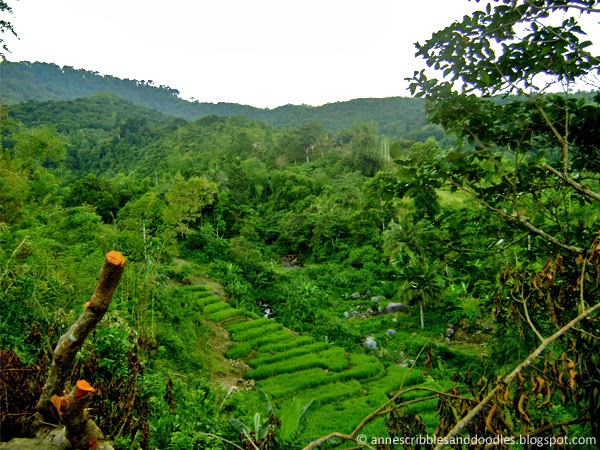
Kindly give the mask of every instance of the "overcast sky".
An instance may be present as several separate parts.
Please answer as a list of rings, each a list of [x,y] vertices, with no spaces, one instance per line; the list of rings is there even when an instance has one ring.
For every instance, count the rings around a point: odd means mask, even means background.
[[[331,102],[370,97],[409,96],[405,79],[422,63],[414,57],[414,42],[425,40],[435,31],[479,7],[474,1],[462,0],[140,0],[8,0],[15,13],[10,18],[20,40],[7,39],[11,53],[6,55],[9,61],[36,61],[72,66],[124,78],[153,81],[179,90],[183,98],[207,102],[231,102],[270,108],[287,104],[307,104],[316,106]]]

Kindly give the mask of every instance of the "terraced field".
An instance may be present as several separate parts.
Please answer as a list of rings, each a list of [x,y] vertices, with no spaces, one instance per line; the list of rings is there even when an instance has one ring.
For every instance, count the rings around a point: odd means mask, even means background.
[[[225,357],[232,359],[243,359],[252,369],[245,374],[246,378],[255,380],[256,384],[281,408],[295,397],[303,404],[314,401],[308,427],[303,434],[305,438],[318,437],[336,431],[348,433],[368,414],[385,402],[402,387],[424,386],[438,389],[443,388],[438,383],[427,379],[417,371],[395,365],[385,366],[376,355],[361,353],[348,353],[341,347],[318,341],[311,337],[298,335],[271,319],[263,318],[246,310],[233,308],[229,303],[210,292],[208,287],[191,286],[177,288],[194,309],[201,309],[204,315],[227,330],[233,343]],[[415,408],[432,433],[437,424],[436,413],[437,400],[429,400],[415,404]],[[364,431],[368,436],[386,435],[383,419],[371,423]],[[411,391],[402,397],[402,401],[428,396],[427,391]]]

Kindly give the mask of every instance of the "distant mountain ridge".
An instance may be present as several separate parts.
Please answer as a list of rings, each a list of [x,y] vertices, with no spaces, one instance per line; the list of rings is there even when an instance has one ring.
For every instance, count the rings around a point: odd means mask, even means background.
[[[180,98],[178,90],[165,86],[156,86],[152,81],[124,79],[72,67],[40,62],[15,62],[5,61],[0,64],[0,102],[7,105],[29,101],[48,101],[71,100],[103,92],[116,94],[135,104],[155,110],[167,115],[192,120],[210,115],[223,116],[243,116],[251,120],[257,120],[280,127],[287,126],[297,126],[316,121],[332,132],[337,132],[358,122],[376,121],[382,134],[418,140],[440,132],[426,122],[423,100],[399,97],[372,99],[361,99],[332,103],[317,107],[302,105],[287,105],[271,109],[264,109],[232,103],[213,103],[191,102]]]

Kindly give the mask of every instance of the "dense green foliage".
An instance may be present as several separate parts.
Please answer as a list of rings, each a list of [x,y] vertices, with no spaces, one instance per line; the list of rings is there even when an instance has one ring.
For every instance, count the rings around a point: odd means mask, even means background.
[[[315,107],[307,105],[286,105],[271,109],[259,109],[251,106],[227,103],[205,103],[180,99],[178,91],[167,86],[156,86],[152,81],[124,80],[112,76],[66,66],[37,62],[13,62],[5,61],[0,64],[1,82],[0,87],[0,97],[6,105],[31,101],[63,101],[86,97],[98,93],[113,93],[138,105],[158,111],[170,116],[192,120],[211,115],[226,117],[241,116],[280,127],[290,126],[297,127],[316,122],[330,132],[336,133],[358,122],[372,121],[378,124],[380,131],[389,136],[420,140],[433,136],[440,140],[444,135],[441,127],[428,124],[423,111],[423,100],[397,97],[377,99],[358,99]]]

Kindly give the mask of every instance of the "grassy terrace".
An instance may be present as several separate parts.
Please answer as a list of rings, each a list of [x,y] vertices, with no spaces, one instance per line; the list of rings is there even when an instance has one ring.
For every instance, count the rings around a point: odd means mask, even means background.
[[[255,380],[258,386],[280,407],[295,398],[305,404],[313,399],[314,403],[305,437],[320,436],[334,431],[349,432],[368,414],[386,401],[401,388],[428,387],[434,389],[443,389],[440,384],[427,379],[417,371],[394,365],[385,365],[374,355],[356,352],[348,353],[341,347],[324,342],[317,342],[311,337],[297,335],[271,319],[262,318],[245,310],[233,308],[228,303],[197,286],[179,288],[181,298],[202,308],[204,315],[213,321],[221,324],[229,333],[233,344],[225,355],[231,359],[245,359],[252,369],[246,374],[247,378]],[[429,430],[433,431],[437,425],[436,410],[438,400],[427,400],[407,407],[417,409]],[[365,431],[374,434],[386,434],[384,420],[378,419],[368,426]],[[414,390],[401,397],[400,402],[430,396],[431,392]]]

